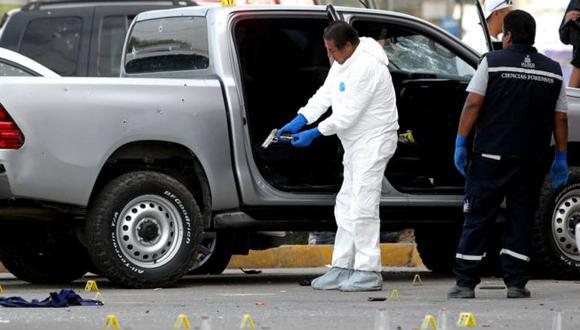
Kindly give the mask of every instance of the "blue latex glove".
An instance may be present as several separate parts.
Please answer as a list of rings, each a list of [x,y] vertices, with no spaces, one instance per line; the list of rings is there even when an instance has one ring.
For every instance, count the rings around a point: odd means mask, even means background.
[[[466,137],[464,136],[457,135],[455,145],[454,163],[457,170],[465,177],[466,173],[467,163],[467,154],[466,141]]]
[[[556,189],[566,184],[568,180],[568,173],[567,156],[566,152],[556,151],[554,160],[551,167],[550,173],[552,180],[552,188]]]
[[[295,139],[291,142],[294,147],[306,147],[310,145],[314,139],[320,136],[321,134],[317,127],[312,129],[308,130],[295,134],[291,136]]]
[[[307,123],[307,119],[301,114],[297,116],[290,122],[278,130],[276,136],[277,137],[279,138],[282,134],[286,133],[290,133],[292,134],[297,132],[304,127]],[[285,142],[288,140],[280,140]]]

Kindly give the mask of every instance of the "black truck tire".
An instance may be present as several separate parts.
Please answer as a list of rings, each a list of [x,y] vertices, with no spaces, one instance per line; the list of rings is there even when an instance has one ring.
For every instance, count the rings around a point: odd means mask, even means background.
[[[461,226],[446,225],[448,226],[432,227],[433,226],[416,228],[415,231],[415,240],[417,244],[417,249],[424,265],[430,270],[437,273],[446,274],[451,274],[455,261],[455,256],[461,232]]]
[[[194,275],[204,275],[208,274],[213,275],[219,275],[225,270],[232,256],[232,250],[231,246],[233,237],[227,233],[219,231],[221,232],[206,232],[198,250],[197,258],[192,269],[190,270],[189,274]]]
[[[47,284],[68,283],[82,277],[90,268],[90,261],[86,250],[74,236],[67,234],[65,228],[51,223],[11,223],[3,224],[1,230],[4,234],[0,240],[0,259],[7,270],[19,279],[36,284]]]
[[[142,288],[165,287],[173,284],[191,269],[203,234],[202,215],[192,194],[182,183],[168,175],[151,171],[137,171],[122,175],[109,182],[98,194],[90,206],[85,229],[88,249],[94,264],[102,274],[114,282],[130,288]]]
[[[451,274],[455,263],[455,258],[462,228],[460,222],[459,224],[446,226],[415,229],[415,239],[417,244],[417,248],[424,265],[433,272],[447,275]],[[500,224],[492,226],[488,240],[488,244],[487,257],[483,259],[482,263],[479,267],[480,276],[497,276],[501,277],[501,269],[498,256],[499,248],[499,234],[501,233]]]
[[[534,256],[532,260],[535,274],[544,277],[559,279],[580,279],[580,254],[574,239],[576,224],[580,222],[580,169],[574,168],[570,170],[568,184],[560,189],[553,190],[551,186],[551,178],[548,177],[545,181],[540,195],[539,204],[534,226]]]

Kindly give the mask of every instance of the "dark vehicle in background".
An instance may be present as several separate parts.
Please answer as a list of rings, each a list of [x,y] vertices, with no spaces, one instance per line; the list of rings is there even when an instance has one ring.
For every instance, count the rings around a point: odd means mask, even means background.
[[[112,77],[119,76],[119,70],[123,44],[127,30],[132,20],[138,13],[151,10],[190,6],[197,4],[190,0],[165,0],[155,1],[141,0],[99,1],[68,0],[41,0],[26,4],[21,8],[7,13],[2,19],[0,34],[0,46],[27,56],[63,76],[91,76]]]

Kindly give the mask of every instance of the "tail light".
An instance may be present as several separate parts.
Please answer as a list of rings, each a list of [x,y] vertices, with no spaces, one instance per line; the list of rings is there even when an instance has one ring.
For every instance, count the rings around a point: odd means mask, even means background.
[[[24,140],[24,136],[14,121],[10,116],[4,107],[0,103],[0,149],[18,149],[23,146]]]

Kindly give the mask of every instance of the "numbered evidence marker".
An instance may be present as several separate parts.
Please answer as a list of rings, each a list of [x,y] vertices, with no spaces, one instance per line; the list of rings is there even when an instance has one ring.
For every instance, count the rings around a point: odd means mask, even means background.
[[[253,330],[257,329],[256,328],[254,321],[251,316],[250,314],[244,314],[240,327],[240,329],[247,329],[248,327]]]
[[[100,303],[104,303],[104,299],[101,293],[99,292],[98,291],[95,295],[94,299],[92,300],[96,300],[102,302]]]
[[[99,292],[98,286],[94,280],[88,280],[85,287],[85,291]]]
[[[474,315],[471,313],[465,312],[461,312],[457,324],[458,327],[474,327],[477,325],[476,322]]]
[[[437,324],[435,319],[433,315],[426,315],[423,321],[420,329],[423,330],[436,330],[437,328]]]
[[[190,323],[186,315],[184,314],[180,314],[177,318],[174,325],[174,329],[180,329],[184,328],[187,329],[191,329]]]
[[[116,316],[111,314],[112,315],[108,315],[106,319],[105,324],[103,327],[103,329],[111,329],[120,330],[121,328],[119,322]]]
[[[412,284],[415,285],[422,285],[423,283],[421,278],[419,274],[415,274]]]
[[[397,289],[392,289],[391,293],[388,299],[389,300],[399,300],[399,296],[398,291]]]
[[[4,290],[1,284],[0,286],[0,293],[4,293]]]
[[[236,6],[236,0],[221,0],[222,7],[223,6]]]

